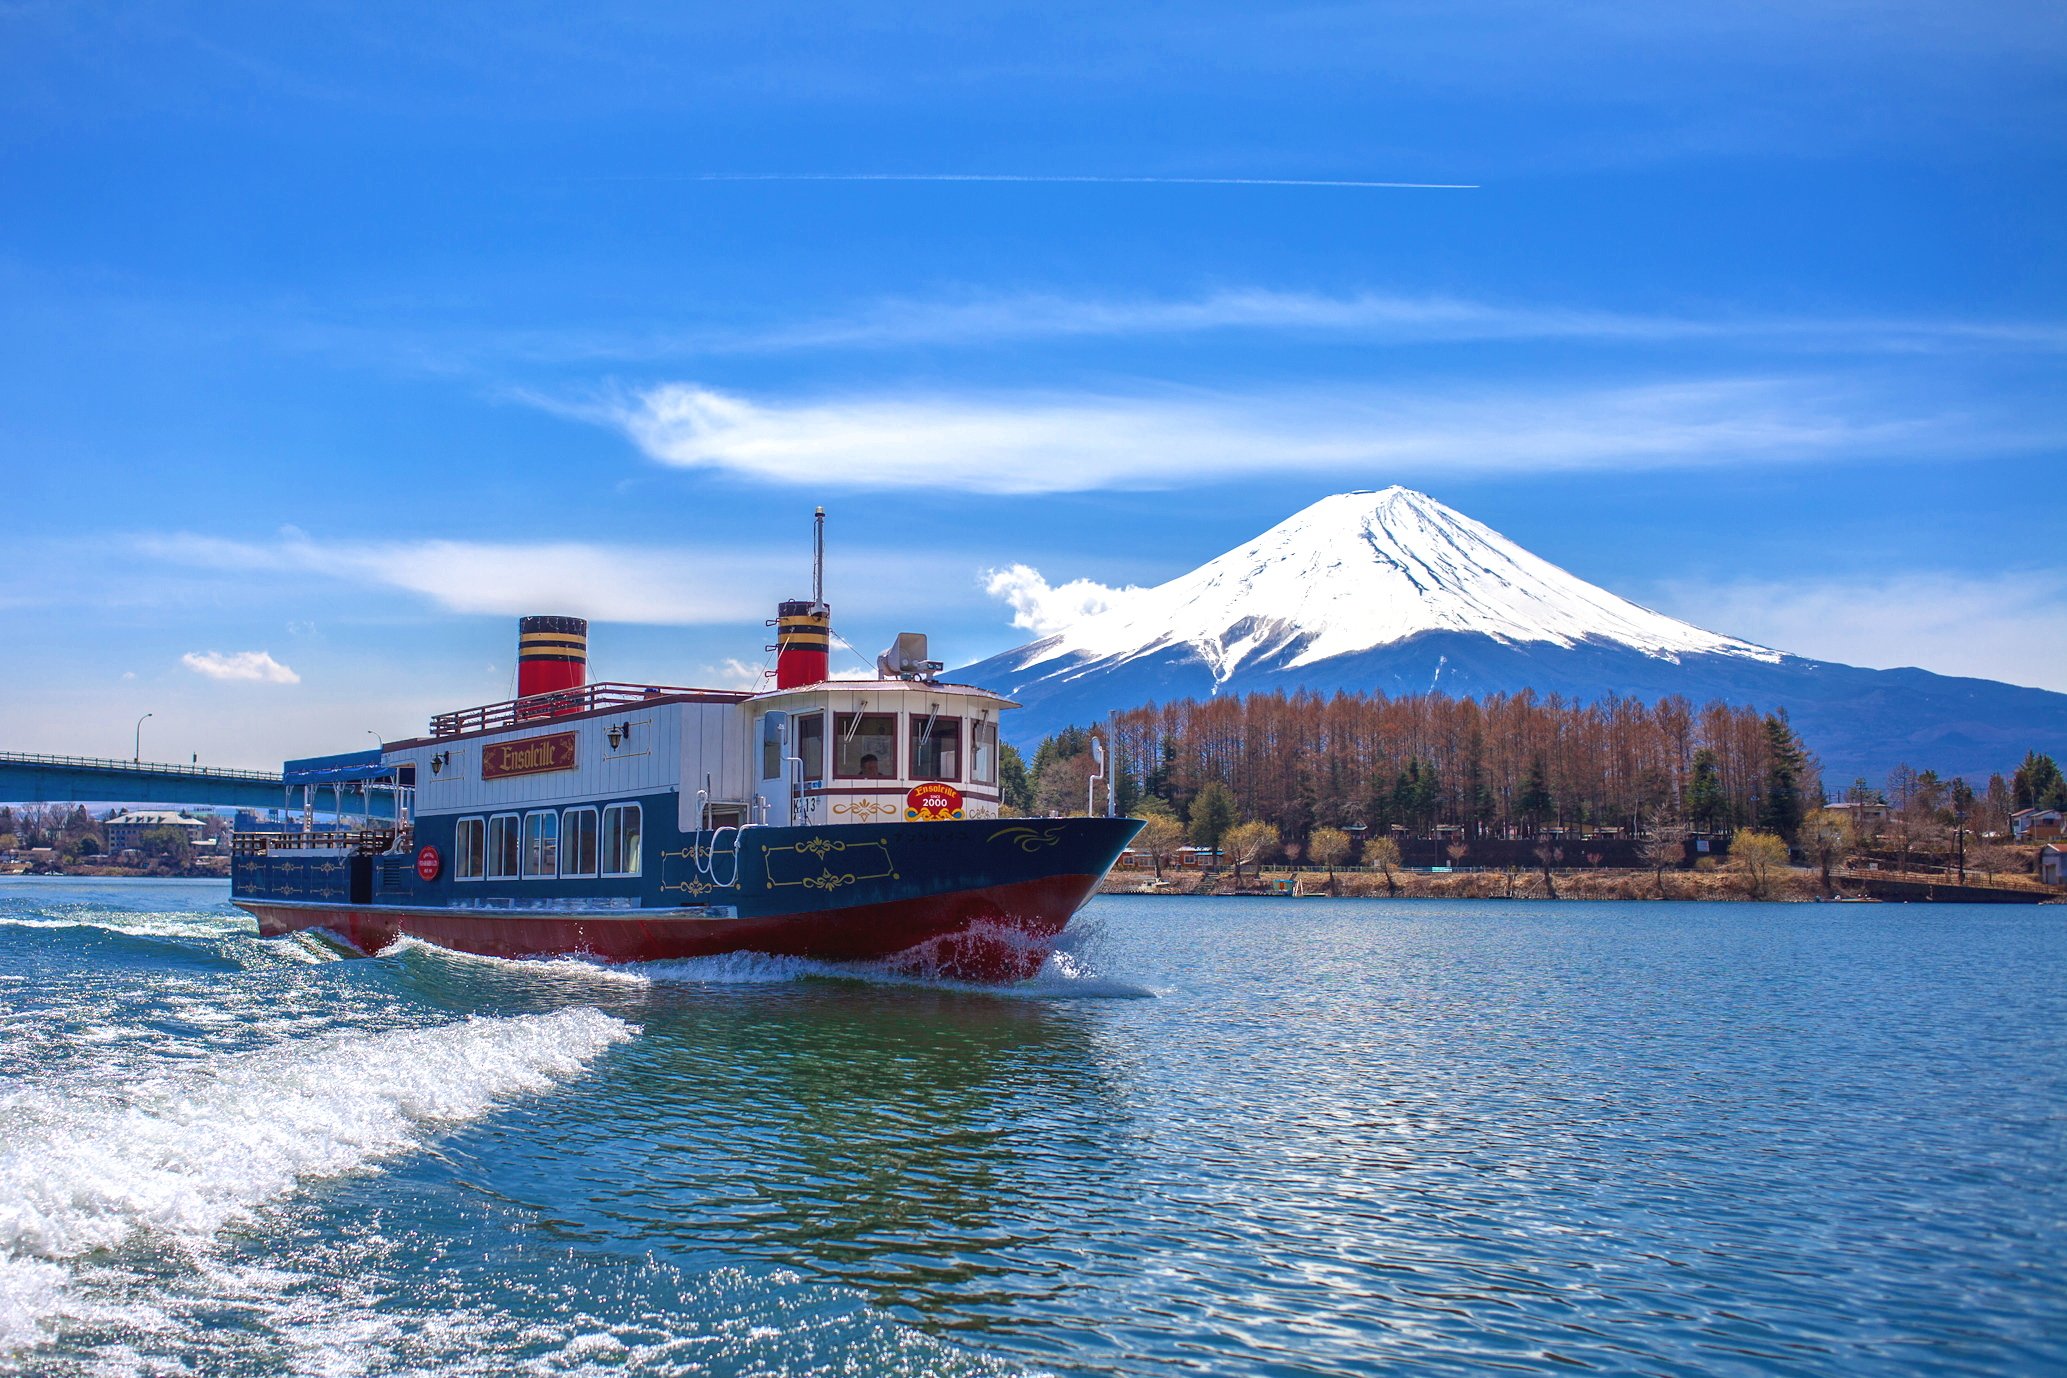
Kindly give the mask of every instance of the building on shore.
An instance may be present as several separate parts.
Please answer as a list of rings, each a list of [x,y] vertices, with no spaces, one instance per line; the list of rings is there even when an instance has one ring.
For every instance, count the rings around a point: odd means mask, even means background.
[[[2011,815],[2012,836],[2016,839],[2031,841],[2060,838],[2067,835],[2067,823],[2063,823],[2063,811],[2050,808],[2031,808],[2017,811]]]
[[[183,831],[190,844],[197,843],[207,825],[205,821],[170,810],[130,810],[115,815],[103,823],[107,851],[112,854],[140,848],[145,834],[167,828]]]

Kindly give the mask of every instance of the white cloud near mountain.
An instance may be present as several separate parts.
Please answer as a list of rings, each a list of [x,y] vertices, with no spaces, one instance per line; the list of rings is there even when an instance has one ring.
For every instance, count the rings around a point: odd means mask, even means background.
[[[291,685],[301,683],[300,675],[265,651],[248,651],[225,653],[210,650],[206,652],[188,652],[181,656],[182,663],[189,669],[210,679]]]
[[[1115,588],[1083,577],[1052,587],[1037,569],[1019,562],[1003,568],[985,571],[985,593],[1008,604],[1013,612],[1011,625],[1044,637],[1060,631],[1088,617],[1107,612],[1129,596],[1142,591],[1135,587]]]
[[[1952,438],[1951,420],[1904,412],[1891,401],[1819,379],[1723,378],[1611,388],[1431,392],[1368,389],[1236,395],[1174,390],[1131,394],[858,395],[812,400],[757,401],[693,384],[665,384],[588,414],[609,420],[659,463],[786,484],[949,489],[1008,494],[1164,487],[1289,471],[1362,477],[1375,469],[1399,476],[1679,467],[1913,453]],[[1990,436],[1969,417],[1957,434],[1967,454],[2029,442],[2015,435]]]

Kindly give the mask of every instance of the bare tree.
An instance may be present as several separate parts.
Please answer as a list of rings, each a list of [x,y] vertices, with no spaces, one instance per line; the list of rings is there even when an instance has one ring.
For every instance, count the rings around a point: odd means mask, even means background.
[[[1752,899],[1767,899],[1776,881],[1788,865],[1788,851],[1786,842],[1774,834],[1747,829],[1738,831],[1732,838],[1729,858],[1731,866],[1744,877],[1747,891]]]
[[[1183,844],[1185,834],[1183,825],[1172,815],[1165,812],[1149,816],[1133,844],[1135,848],[1150,857],[1156,878],[1161,881],[1164,866]]]
[[[1242,867],[1249,864],[1258,864],[1275,852],[1279,844],[1279,834],[1276,826],[1261,822],[1245,822],[1229,830],[1223,840],[1224,851],[1233,865],[1235,882],[1239,885]]]
[[[1684,864],[1688,831],[1673,811],[1661,806],[1649,811],[1639,851],[1644,863],[1654,869],[1658,898],[1666,898],[1663,876],[1667,868],[1677,869]]]
[[[1853,830],[1845,815],[1835,810],[1825,809],[1813,812],[1805,822],[1801,839],[1805,851],[1816,857],[1819,864],[1823,890],[1826,895],[1834,894],[1833,868],[1835,860],[1848,854],[1854,845]]]
[[[1342,829],[1323,827],[1315,829],[1308,839],[1307,854],[1311,862],[1328,867],[1329,890],[1332,895],[1338,890],[1335,868],[1347,860],[1353,844],[1350,835]]]
[[[1388,895],[1396,897],[1398,892],[1394,871],[1401,863],[1401,853],[1397,842],[1389,837],[1377,837],[1367,840],[1364,845],[1363,854],[1365,864],[1377,866],[1384,875],[1388,888]]]
[[[1563,849],[1544,842],[1537,845],[1533,850],[1533,854],[1540,866],[1548,898],[1554,900],[1558,898],[1555,888],[1552,865],[1563,860]]]

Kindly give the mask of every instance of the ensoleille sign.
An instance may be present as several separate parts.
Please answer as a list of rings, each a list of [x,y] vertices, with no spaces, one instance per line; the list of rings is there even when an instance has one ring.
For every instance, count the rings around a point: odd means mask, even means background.
[[[482,752],[481,778],[485,780],[575,769],[577,762],[576,743],[578,734],[568,732],[485,746]]]

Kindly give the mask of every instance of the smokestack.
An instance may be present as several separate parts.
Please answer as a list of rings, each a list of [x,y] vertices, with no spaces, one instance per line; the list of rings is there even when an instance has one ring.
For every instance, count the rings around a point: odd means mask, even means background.
[[[778,607],[776,689],[784,689],[823,682],[829,675],[830,608],[823,600],[824,508],[817,507],[814,516],[814,550],[811,600],[784,601]]]
[[[587,648],[587,622],[584,618],[555,616],[527,616],[519,619],[518,698],[583,687],[586,682]]]
[[[828,677],[830,636],[829,608],[824,602],[799,600],[779,604],[777,651],[776,688],[785,689],[822,682]]]

